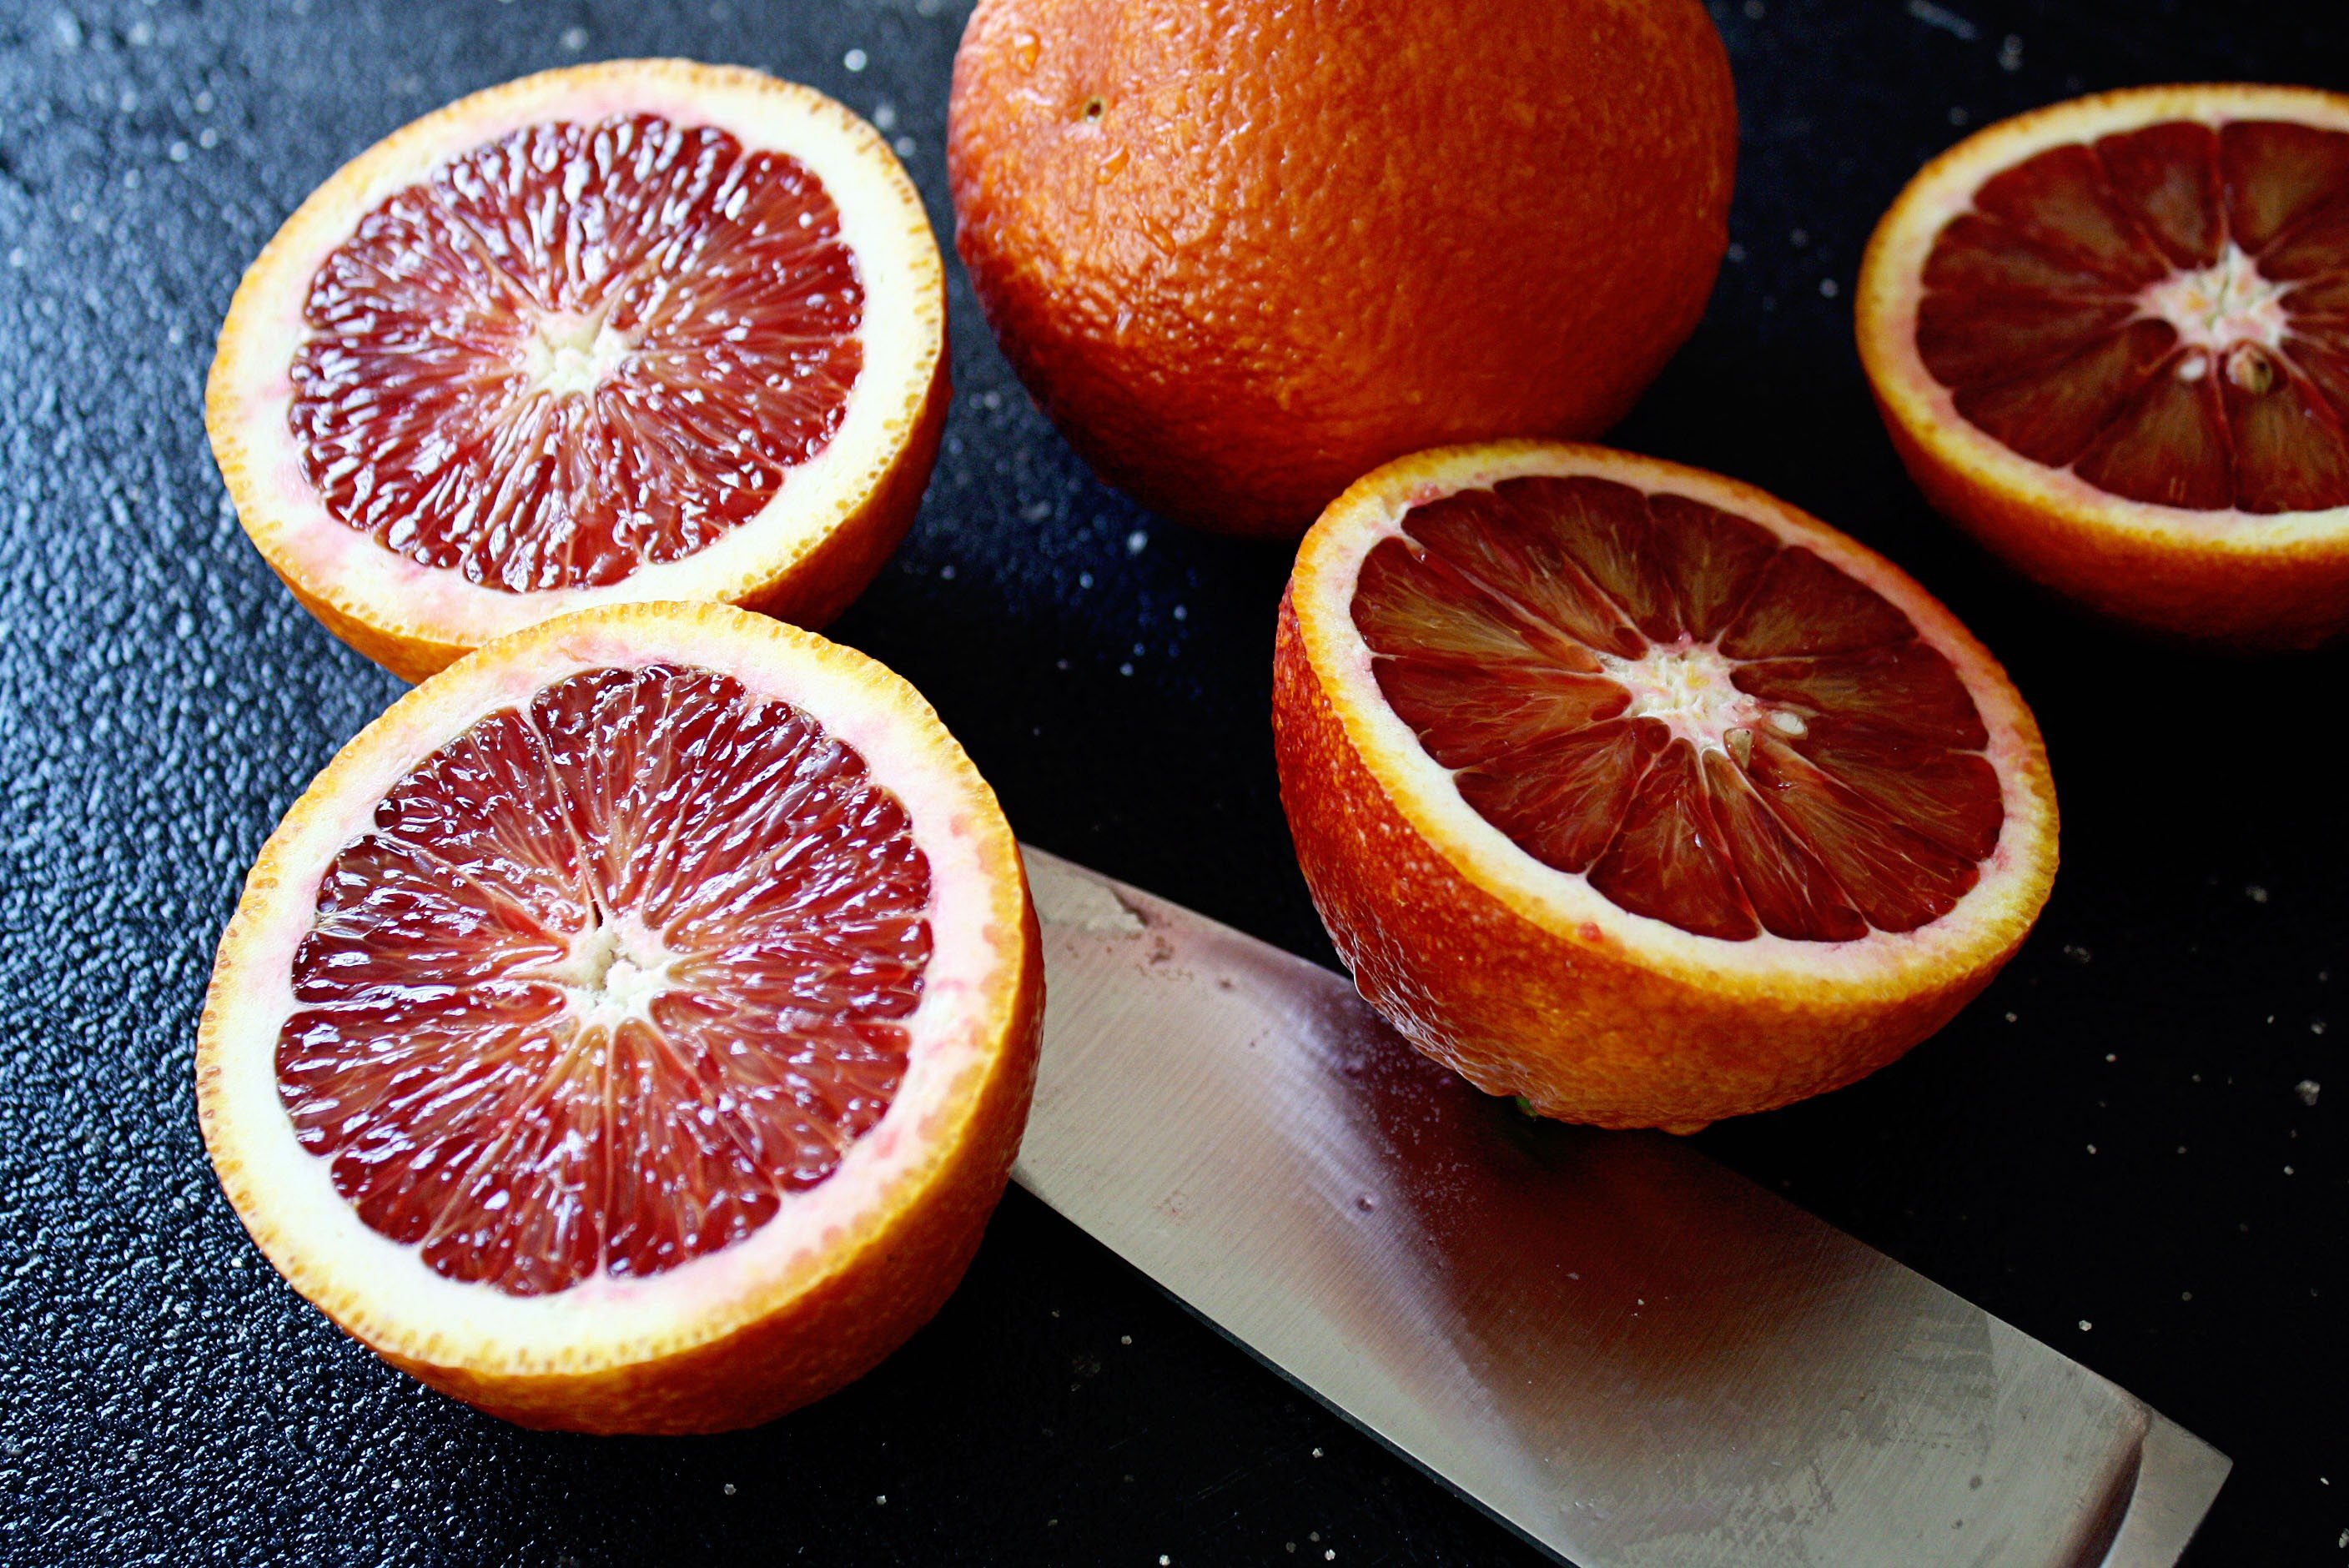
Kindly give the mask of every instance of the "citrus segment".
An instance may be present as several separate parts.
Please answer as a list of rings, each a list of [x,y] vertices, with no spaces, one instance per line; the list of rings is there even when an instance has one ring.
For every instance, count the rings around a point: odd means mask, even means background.
[[[1443,766],[1463,770],[1462,797],[1527,853],[1561,872],[1581,873],[1619,906],[1710,937],[1848,941],[1865,928],[1909,931],[1944,913],[1970,889],[2003,820],[1998,781],[1978,753],[1989,738],[1951,665],[1880,593],[1754,523],[1681,496],[1655,496],[1609,480],[1521,477],[1413,506],[1366,558],[1350,610],[1386,700]],[[1475,633],[1512,627],[1524,652],[1495,659]]]
[[[287,1278],[352,1333],[430,1383],[523,1422],[601,1430],[702,1430],[765,1419],[869,1367],[936,1308],[965,1266],[1008,1173],[1032,1081],[1042,981],[1017,851],[984,785],[916,694],[866,659],[773,622],[725,607],[647,605],[583,612],[492,645],[420,687],[354,741],[295,807],[264,851],[221,948],[199,1047],[199,1096],[208,1148],[242,1219]]]
[[[1590,447],[1506,442],[1431,451],[1372,472],[1334,503],[1306,538],[1284,601],[1276,659],[1275,721],[1283,796],[1309,889],[1361,988],[1413,1041],[1491,1091],[1524,1095],[1547,1114],[1610,1125],[1690,1127],[1850,1082],[1938,1027],[2012,955],[2044,903],[2054,861],[2054,805],[2035,725],[2002,671],[1943,609],[1883,559],[1770,497],[1711,475]]]
[[[1982,131],[1928,167],[1886,214],[1863,268],[1857,321],[1864,363],[1902,454],[1933,500],[2033,575],[2125,619],[2248,645],[2322,642],[2349,618],[2349,98],[2298,89],[2210,86],[2135,89],[2062,104]]]
[[[947,406],[943,271],[919,197],[878,132],[828,98],[747,70],[640,59],[552,71],[476,94],[415,121],[350,162],[305,201],[247,273],[224,323],[207,394],[207,427],[241,521],[273,568],[332,630],[397,673],[418,679],[482,642],[557,614],[613,601],[718,599],[813,624],[834,615],[869,580],[910,523],[935,455]]]
[[[2348,404],[2330,397],[2298,361],[2302,338],[2327,362],[2349,352],[2349,319],[2302,307],[2302,283],[2349,283],[2349,134],[2264,120],[2210,125],[2173,120],[2041,152],[1988,180],[1973,196],[1973,211],[1942,231],[1926,261],[1917,340],[1926,364],[1967,417],[2014,449],[2053,468],[2076,463],[2083,478],[2118,496],[2174,506],[2268,513],[2349,504]]]
[[[742,1239],[837,1167],[843,1151],[881,1119],[901,1079],[928,949],[928,867],[901,805],[872,781],[862,758],[788,703],[752,701],[733,678],[706,669],[660,666],[575,674],[481,720],[402,779],[378,808],[378,828],[339,853],[321,885],[317,919],[292,966],[296,1008],[279,1031],[279,1089],[304,1148],[331,1162],[336,1188],[365,1220],[443,1274],[525,1295],[566,1288],[595,1272],[647,1275]]]
[[[861,366],[862,289],[830,195],[805,165],[781,152],[749,153],[726,132],[640,115],[536,124],[461,154],[374,209],[316,273],[304,313],[311,332],[292,364],[292,410],[305,475],[335,517],[419,564],[460,571],[469,581],[513,592],[617,583],[647,562],[680,560],[759,512],[790,473],[815,458],[837,429]]]

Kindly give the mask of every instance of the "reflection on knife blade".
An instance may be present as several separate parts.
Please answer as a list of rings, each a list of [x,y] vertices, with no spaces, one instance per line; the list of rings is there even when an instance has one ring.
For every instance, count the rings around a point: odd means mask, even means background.
[[[1333,973],[1032,849],[1028,862],[1045,935],[1050,997],[1041,1080],[1016,1178],[1251,1352],[1529,1538],[1586,1568],[1878,1564],[2151,1565],[2175,1563],[2225,1476],[2230,1461],[2109,1382],[1671,1139],[1531,1122],[1413,1052]]]

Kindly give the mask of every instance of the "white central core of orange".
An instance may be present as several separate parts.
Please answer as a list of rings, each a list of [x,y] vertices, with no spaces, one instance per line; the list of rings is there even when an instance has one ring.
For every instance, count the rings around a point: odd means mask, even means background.
[[[2241,343],[2273,350],[2282,345],[2289,321],[2281,301],[2290,285],[2264,280],[2251,257],[2230,242],[2220,262],[2206,269],[2178,273],[2146,288],[2137,298],[2141,311],[2173,325],[2182,346],[2215,355]],[[2190,380],[2208,371],[2199,359],[2190,356],[2181,363],[2178,373]],[[2187,366],[2198,367],[2189,377]]]
[[[636,346],[627,335],[611,327],[600,313],[553,312],[540,317],[523,346],[521,368],[533,391],[544,391],[557,397],[593,394],[616,371]]]
[[[571,939],[569,950],[563,958],[518,973],[516,977],[552,983],[564,989],[569,1012],[584,1026],[612,1027],[627,1019],[647,1019],[652,1001],[670,987],[673,956],[650,929],[632,915],[606,916],[600,923]]]
[[[1800,735],[1806,727],[1798,715],[1772,709],[1735,686],[1731,676],[1737,665],[1712,645],[1685,641],[1673,645],[1654,645],[1640,658],[1627,659],[1603,652],[1598,654],[1608,677],[1624,687],[1632,696],[1626,718],[1654,718],[1663,723],[1676,738],[1687,739],[1702,753],[1708,750],[1729,752],[1743,765],[1751,750],[1753,727],[1765,722],[1782,735]]]

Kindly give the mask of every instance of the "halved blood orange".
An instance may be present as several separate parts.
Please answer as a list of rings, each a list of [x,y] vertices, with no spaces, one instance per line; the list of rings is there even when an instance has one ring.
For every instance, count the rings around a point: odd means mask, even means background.
[[[1992,657],[1924,590],[1877,553],[1760,490],[1712,474],[1595,447],[1506,441],[1427,452],[1376,469],[1335,501],[1304,540],[1279,614],[1273,707],[1282,795],[1309,888],[1361,991],[1422,1048],[1490,1092],[1524,1095],[1545,1115],[1609,1126],[1694,1127],[1838,1087],[1882,1066],[1949,1019],[2018,948],[2045,901],[2055,866],[2057,810],[2033,717]]]
[[[551,71],[471,96],[405,128],[345,166],[291,216],[244,277],[224,323],[208,390],[206,424],[244,529],[301,601],[353,646],[409,679],[419,678],[481,643],[553,614],[613,600],[722,600],[820,626],[861,592],[907,529],[926,485],[948,405],[943,268],[919,196],[877,131],[829,98],[745,69],[641,59]]]
[[[1986,129],[1928,165],[1878,224],[1862,269],[1856,316],[1861,357],[1897,447],[1930,499],[2024,573],[2109,614],[2147,627],[2250,647],[2320,645],[2349,630],[2349,97],[2298,88],[2199,84],[2107,93],[2057,105]]]
[[[263,851],[221,946],[200,1033],[197,1087],[204,1139],[234,1209],[274,1266],[340,1326],[419,1379],[516,1422],[589,1430],[699,1431],[752,1424],[818,1397],[866,1370],[935,1313],[963,1273],[1007,1178],[1032,1088],[1043,985],[1033,916],[1016,846],[988,787],[918,694],[874,661],[807,633],[722,605],[618,605],[574,614],[492,644],[414,690],[352,741],[293,807]]]

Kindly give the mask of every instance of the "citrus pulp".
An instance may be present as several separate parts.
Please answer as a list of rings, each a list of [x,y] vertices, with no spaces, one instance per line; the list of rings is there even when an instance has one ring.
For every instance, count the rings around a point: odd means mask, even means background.
[[[1920,485],[1939,507],[2027,574],[2110,615],[2146,627],[2249,648],[2321,645],[2349,630],[2349,98],[2306,89],[2202,84],[2112,92],[2056,105],[1987,129],[1940,157],[1910,183],[1878,226],[1863,266],[1856,316],[1863,361],[1893,438]]]
[[[1007,1178],[1032,1088],[1043,982],[1018,850],[988,788],[918,694],[874,662],[814,635],[728,606],[647,604],[580,611],[491,644],[410,693],[348,745],[289,811],[263,851],[221,946],[200,1032],[198,1096],[206,1146],[239,1218],[294,1287],[384,1357],[442,1390],[523,1424],[605,1431],[698,1431],[752,1424],[818,1397],[867,1369],[934,1314],[962,1274]]]
[[[872,577],[909,525],[926,481],[947,406],[942,264],[917,194],[877,131],[820,93],[741,69],[642,59],[551,71],[473,95],[408,126],[345,166],[290,218],[243,279],[223,326],[208,387],[206,424],[242,523],[274,569],[329,629],[399,675],[419,679],[484,641],[558,613],[619,600],[725,600],[812,625],[835,615]]]
[[[1281,792],[1309,888],[1361,991],[1419,1047],[1490,1092],[1525,1096],[1542,1114],[1610,1126],[1693,1127],[1836,1088],[1885,1064],[1952,1016],[2016,950],[2044,903],[2055,864],[2057,817],[2043,746],[2031,713],[1991,655],[1917,584],[1876,553],[1759,490],[1701,471],[1591,447],[1516,441],[1431,451],[1376,469],[1335,501],[1303,542],[1279,614],[1274,711]]]

